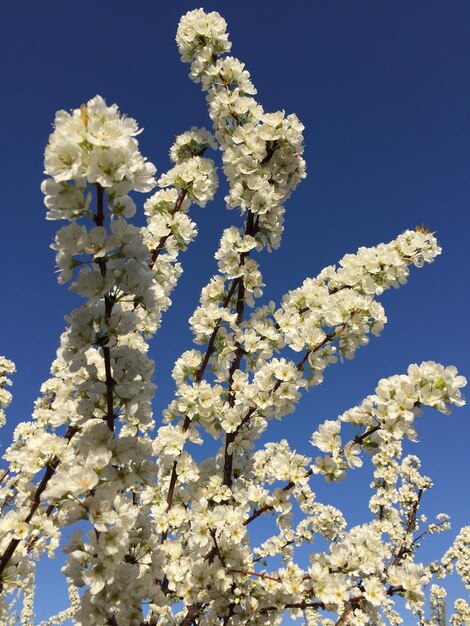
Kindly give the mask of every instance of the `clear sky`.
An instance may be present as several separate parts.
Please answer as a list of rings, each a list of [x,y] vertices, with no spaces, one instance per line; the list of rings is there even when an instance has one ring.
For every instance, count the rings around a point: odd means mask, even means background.
[[[266,285],[266,298],[278,301],[282,294],[358,247],[391,240],[407,228],[422,224],[436,232],[444,251],[434,264],[413,272],[408,285],[381,298],[390,321],[381,336],[359,351],[354,361],[328,368],[324,385],[309,392],[295,414],[272,426],[271,438],[289,437],[298,450],[311,455],[308,438],[320,420],[332,419],[373,391],[379,378],[404,371],[409,363],[433,360],[455,365],[469,378],[469,313],[470,83],[470,3],[466,0],[207,0],[205,10],[218,10],[228,22],[233,54],[247,64],[264,110],[295,112],[304,123],[308,176],[288,203],[283,245],[279,250],[260,259]],[[187,77],[188,67],[180,62],[174,38],[179,16],[201,3],[181,0],[83,0],[79,2],[4,0],[0,22],[1,96],[1,234],[2,302],[0,314],[0,353],[17,363],[9,423],[0,434],[5,445],[16,422],[28,419],[41,382],[47,377],[66,315],[79,301],[55,282],[53,253],[48,247],[59,224],[46,222],[41,190],[43,152],[56,109],[72,109],[99,93],[146,128],[140,139],[142,152],[163,172],[169,167],[168,150],[175,135],[194,125],[210,125],[202,92]],[[469,408],[465,407],[448,417],[429,411],[418,423],[420,443],[409,448],[423,460],[423,471],[433,477],[436,485],[425,501],[425,512],[452,514],[453,531],[430,540],[425,552],[434,559],[450,544],[459,527],[469,522],[468,483]],[[176,357],[191,344],[187,321],[197,303],[199,292],[216,267],[213,255],[222,229],[240,218],[224,209],[224,184],[214,203],[193,212],[200,231],[196,242],[183,258],[185,272],[174,295],[174,304],[152,346],[159,390],[154,406],[157,419],[172,395],[171,368]],[[358,471],[339,487],[318,486],[319,500],[341,505],[352,524],[367,521],[370,473]],[[65,602],[53,563],[41,586],[40,618],[63,607]]]

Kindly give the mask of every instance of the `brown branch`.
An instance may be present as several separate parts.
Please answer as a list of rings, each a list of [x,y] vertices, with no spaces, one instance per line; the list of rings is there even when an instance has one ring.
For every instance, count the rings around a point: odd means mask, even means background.
[[[113,397],[115,381],[112,376],[110,348],[108,347],[102,347],[105,367],[106,389],[106,399],[107,405],[106,422],[109,430],[114,431],[114,420],[115,416],[114,411],[114,402]]]
[[[12,502],[17,494],[18,493],[13,491],[10,495],[6,496],[0,508],[0,512],[3,512],[5,508],[9,506]],[[13,489],[15,485],[12,485],[11,489]]]
[[[11,471],[11,467],[7,467],[0,477],[0,484],[5,479],[7,475],[9,475]],[[54,401],[56,397],[56,393],[52,393],[49,401],[47,406],[47,410],[51,410]],[[67,438],[67,431],[64,437]],[[46,395],[45,393],[44,396]]]
[[[347,617],[365,598],[362,594],[358,596],[352,597],[349,601],[345,603],[345,609],[342,614],[339,618],[335,625],[336,626],[341,626],[345,621]],[[398,587],[391,586],[387,589],[386,594],[390,596],[403,592],[403,587]]]
[[[170,478],[170,483],[168,492],[167,497],[167,513],[171,509],[177,477],[177,461],[175,460],[173,464],[171,477]],[[183,431],[185,430],[183,424]]]
[[[163,249],[166,242],[171,235],[171,232],[167,235],[162,236],[159,242],[156,247],[153,251],[151,256],[148,262],[148,266],[151,270],[153,268],[160,254]],[[168,214],[172,216],[180,210],[183,203],[188,193],[189,189],[182,189],[180,192],[173,208]],[[202,156],[207,149],[208,146],[205,146],[193,156]]]
[[[307,350],[305,354],[299,362],[297,363],[296,367],[298,370],[302,370],[305,363],[308,359],[310,355],[312,352],[312,350]],[[315,349],[318,349],[324,345],[328,340],[328,335],[327,338]]]
[[[310,355],[318,351],[327,343],[334,339],[337,333],[335,332],[329,334],[314,348],[307,350],[305,354],[296,365],[297,370],[302,370],[305,363],[308,359]],[[251,407],[233,433],[230,433],[231,437],[230,443],[233,442],[243,426],[248,423],[253,415],[257,411],[257,407]],[[270,393],[275,393],[281,385],[283,381],[277,380]],[[288,488],[291,488],[295,485],[293,484]],[[227,452],[227,445],[226,447],[226,454]],[[307,474],[311,476],[311,473]]]
[[[413,532],[416,526],[417,518],[417,513],[424,490],[419,488],[416,501],[414,504],[409,516],[407,526],[405,530],[405,536]],[[396,565],[400,563],[404,556],[410,552],[410,548],[402,545],[392,562],[392,565]]]
[[[237,288],[238,292],[236,308],[237,316],[237,324],[241,323],[244,309],[245,289],[242,277],[233,279],[222,305],[223,309],[228,306]],[[209,340],[204,356],[195,378],[196,382],[201,382],[214,349],[215,342],[222,322],[222,318],[218,318]],[[230,486],[232,481],[233,455],[228,453],[229,446],[235,438],[236,433],[230,433],[226,435],[224,461],[224,484]],[[173,464],[167,499],[167,511],[171,509],[177,480],[177,459]],[[246,235],[255,236],[259,229],[259,216],[255,216],[249,209],[245,231]],[[231,386],[234,372],[238,369],[243,353],[241,346],[237,346],[236,354],[229,371],[229,389]],[[160,241],[149,262],[148,266],[152,268],[160,251],[168,236],[164,236]],[[183,191],[179,197],[172,213],[179,209],[184,199]],[[190,418],[186,415],[183,424],[183,433],[189,428]],[[245,252],[240,255],[240,265],[243,265],[249,253]],[[229,402],[234,400],[230,391]],[[266,162],[272,157],[273,150]],[[239,123],[238,117],[234,119]]]
[[[214,546],[215,552],[217,555],[221,563],[224,568],[226,567],[225,557],[222,554],[219,547],[216,536],[216,532],[214,529],[210,528],[209,527],[209,531],[214,542]]]
[[[265,607],[258,611],[262,614],[272,611],[277,611],[289,609],[299,609],[304,610],[309,608],[318,609],[325,609],[325,604],[320,601],[308,602],[305,601],[297,603],[286,603],[283,607],[275,606]]]
[[[357,602],[353,602],[352,598],[350,601],[346,603],[345,609],[337,621],[335,625],[336,626],[340,626],[344,623],[347,618],[347,617],[356,607]]]
[[[354,438],[353,442],[360,444],[372,434],[376,432],[381,428],[382,424],[379,424],[367,430],[361,435]],[[242,524],[246,526],[263,513],[268,510],[271,510],[273,507],[269,505],[264,505],[259,509],[255,509],[253,514]],[[285,491],[292,489],[296,484],[291,481],[285,485],[282,490]],[[296,366],[301,370],[301,367],[306,360],[310,352],[307,352],[307,353]],[[249,412],[242,422],[241,426],[246,422],[247,418],[252,416],[256,409]],[[309,477],[314,473],[310,470],[305,473],[305,478]],[[312,351],[313,352],[326,343],[326,339]],[[273,393],[279,387],[280,381],[277,382],[272,391]],[[260,561],[263,557],[259,557],[254,561]],[[286,546],[294,542],[287,542]],[[417,540],[423,535],[421,535],[415,539]],[[414,517],[416,522],[416,511]],[[237,430],[238,433],[239,428]]]
[[[413,540],[412,545],[414,545],[427,534],[430,532],[429,528],[427,529],[421,533]],[[440,527],[444,525],[449,520],[445,519],[434,525],[436,527]]]
[[[211,355],[213,351],[216,338],[221,324],[222,318],[218,318],[208,343],[206,351],[200,366],[196,373],[195,379],[197,383],[201,382],[207,367]],[[167,511],[171,509],[177,478],[177,461],[174,460],[167,497]],[[233,281],[222,304],[223,308],[227,307],[234,293],[237,286],[240,282],[242,278],[236,278]],[[185,433],[189,427],[191,420],[189,416],[185,416],[182,429]]]
[[[163,249],[166,242],[172,233],[170,232],[169,234],[162,236],[159,242],[156,247],[153,251],[150,259],[148,262],[148,268],[153,269],[157,259]],[[178,197],[174,207],[168,214],[173,215],[179,211],[186,196],[188,192],[188,189],[183,189],[180,193]]]
[[[202,380],[214,348],[215,341],[221,324],[222,318],[218,318],[208,343],[206,351],[200,366],[196,373],[195,381],[199,383]],[[174,460],[167,497],[167,511],[171,509],[177,478],[177,461]],[[232,281],[222,305],[223,309],[227,307],[237,287],[241,281],[241,276]],[[186,432],[189,427],[191,419],[186,415],[183,424],[183,432]]]
[[[223,319],[221,317],[216,320],[216,323],[211,335],[201,364],[196,373],[195,379],[197,383],[201,382],[206,370],[211,356],[213,352],[216,339]],[[240,288],[243,288],[243,300],[244,298],[244,287],[242,277],[238,277],[233,279],[222,304],[223,309],[228,306],[237,288],[239,289],[237,301],[237,311],[241,300]],[[169,487],[167,497],[167,511],[171,509],[177,480],[177,461],[175,460],[173,464]],[[186,415],[183,424],[183,432],[186,432],[189,427],[191,419]],[[255,235],[257,227],[257,220],[250,222],[250,227]],[[232,369],[233,365],[232,363],[230,380],[236,368]],[[226,449],[230,445],[226,443]],[[241,257],[246,254],[248,253],[242,253]]]
[[[265,505],[253,511],[252,515],[243,522],[244,527],[250,523],[265,512],[274,508],[270,505]],[[381,425],[378,425],[371,428],[365,432],[361,435],[356,437],[353,441],[360,444],[368,437],[375,432],[380,429]],[[285,491],[292,489],[296,484],[291,481],[285,485],[282,490]],[[308,470],[305,475],[305,478],[309,477],[313,474],[313,470]],[[299,363],[306,361],[305,360],[305,355]],[[318,350],[320,346],[317,346],[312,352]],[[331,339],[334,335],[334,334],[329,336]],[[323,341],[322,345],[327,342]],[[278,385],[279,381],[275,384]],[[254,413],[256,409],[252,411]]]
[[[345,289],[355,289],[349,285],[341,285],[343,286],[336,287],[330,290],[329,291],[328,296],[334,295],[335,294]],[[309,307],[302,307],[296,312],[300,315],[311,310],[311,308]],[[328,289],[329,289],[328,285],[326,285]]]
[[[188,609],[186,615],[180,623],[179,626],[189,626],[194,623],[194,622],[200,614],[204,610],[205,606],[202,604],[192,604]]]
[[[307,352],[298,363],[296,367],[301,370],[305,362],[310,354],[317,351],[336,336],[336,331],[326,336],[324,340],[314,348],[308,351]],[[242,525],[246,526],[263,513],[274,508],[270,505],[264,505],[258,509],[255,509],[251,516],[244,521]],[[247,414],[237,429],[237,434],[240,429],[251,417],[257,409],[254,406]],[[283,487],[282,491],[287,491],[293,488],[296,484],[290,481]],[[274,386],[271,393],[275,392],[279,387],[282,382],[278,380]],[[308,470],[305,475],[305,478],[309,477],[313,474],[313,470]]]
[[[226,434],[225,439],[223,476],[223,484],[231,487],[232,483],[233,463],[233,452],[228,452],[237,435],[237,431],[234,432]],[[242,346],[237,341],[236,346],[235,355],[229,369],[228,386],[229,384],[229,397],[228,401],[230,406],[233,407],[235,403],[235,395],[232,389],[234,373],[240,368],[241,360],[244,352]],[[238,295],[236,305],[236,325],[239,327],[242,323],[245,305],[245,287],[243,279],[241,279],[238,286]],[[253,213],[250,209],[248,212],[245,230],[245,236],[254,236],[257,232],[258,228],[258,224]],[[240,254],[240,268],[244,265],[246,259],[249,255],[248,251]]]
[[[234,614],[234,609],[236,605],[234,603],[230,603],[229,608],[228,606],[229,611],[227,615],[223,617],[223,622],[222,626],[227,626],[231,618]]]
[[[275,577],[265,574],[252,571],[248,571],[231,569],[229,573],[234,572],[242,575],[260,577],[258,578],[270,580],[281,583],[284,581],[281,577]]]
[[[381,429],[382,424],[379,424],[367,430],[361,435],[354,438],[353,443],[362,444],[364,440],[368,438],[371,435]]]
[[[115,382],[112,375],[110,348],[106,346],[102,347],[105,369],[106,399],[107,408],[106,415],[106,422],[111,432],[114,432],[114,422],[115,418],[114,409],[114,388]],[[103,227],[105,219],[104,206],[104,188],[98,183],[96,184],[97,192],[97,214],[93,217],[97,226]],[[114,299],[108,294],[104,295],[105,313],[105,323],[108,325],[114,304]],[[105,280],[107,272],[105,260],[100,258],[96,261],[99,267],[101,275]]]
[[[49,481],[54,474],[60,462],[59,457],[55,457],[46,465],[46,471],[35,492],[30,507],[30,511],[24,521],[25,523],[29,524],[40,504],[40,497],[45,490]],[[0,560],[0,593],[3,589],[3,581],[1,581],[1,576],[8,565],[16,549],[21,542],[21,539],[12,539],[6,549]],[[64,438],[70,441],[71,439],[77,431],[76,427],[70,426],[65,434]]]
[[[275,152],[280,146],[279,140],[275,139],[277,140],[271,141],[267,141],[266,151],[266,155],[265,156],[261,162],[261,166],[262,165],[270,161]]]
[[[208,364],[210,357],[213,353],[215,341],[222,321],[221,317],[216,320],[216,324],[210,337],[204,357],[199,368],[196,373],[196,382],[201,382]],[[241,277],[237,277],[232,282],[225,298],[222,304],[222,308],[226,308],[234,294],[235,290],[241,281]]]
[[[292,540],[288,541],[279,548],[279,553],[281,553],[283,549],[295,543],[295,540]],[[254,563],[262,561],[268,557],[265,556],[259,556],[253,559],[253,561]]]

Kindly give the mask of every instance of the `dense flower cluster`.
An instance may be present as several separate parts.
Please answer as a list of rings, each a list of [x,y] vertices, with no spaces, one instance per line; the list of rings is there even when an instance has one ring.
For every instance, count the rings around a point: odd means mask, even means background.
[[[454,609],[454,614],[451,616],[450,621],[451,626],[466,626],[470,621],[470,607],[468,603],[463,599],[459,599],[455,602]]]
[[[181,21],[176,38],[183,60],[191,63],[191,78],[200,83],[207,94],[210,115],[213,122],[216,136],[221,148],[225,174],[230,186],[226,201],[229,208],[239,207],[254,218],[254,223],[247,235],[256,235],[257,241],[269,246],[277,247],[280,242],[284,210],[282,205],[305,175],[305,163],[301,156],[303,149],[303,126],[294,114],[285,117],[285,112],[265,113],[254,97],[256,90],[251,82],[249,73],[238,59],[224,55],[231,47],[225,32],[225,21],[216,13],[204,14],[201,9],[187,14]]]
[[[448,415],[450,405],[462,406],[464,402],[459,389],[466,385],[466,378],[459,376],[454,366],[445,367],[433,362],[425,362],[420,365],[410,365],[406,375],[398,375],[379,381],[375,395],[369,396],[359,405],[347,411],[335,421],[329,420],[320,425],[312,437],[311,443],[323,452],[328,453],[326,457],[318,457],[314,472],[323,474],[331,480],[342,478],[347,468],[361,467],[362,462],[359,456],[362,446],[373,454],[373,459],[380,473],[381,485],[381,495],[380,506],[384,507],[387,499],[386,488],[389,483],[394,486],[396,480],[389,455],[392,450],[396,450],[394,457],[401,454],[399,443],[403,438],[416,439],[414,424],[416,417],[421,414],[423,406],[428,406]],[[340,435],[342,423],[352,424],[358,432],[355,438],[343,445]],[[386,466],[390,476],[383,475]]]
[[[460,576],[465,583],[468,589],[470,589],[470,526],[466,526],[461,529],[455,540],[453,545],[446,553],[442,559],[441,563],[446,573],[451,572],[455,567],[455,570]]]
[[[223,17],[197,9],[182,17],[176,39],[183,61],[191,63],[191,76],[206,93],[214,134],[196,126],[178,136],[170,150],[171,168],[155,182],[155,167],[139,153],[137,123],[98,96],[70,113],[59,111],[45,154],[46,180],[43,184],[48,219],[68,220],[53,241],[60,279],[84,300],[69,316],[51,372],[36,403],[32,421],[20,423],[3,458],[8,464],[0,479],[0,622],[7,624],[33,625],[36,563],[43,555],[52,557],[61,544],[68,558],[63,570],[69,586],[70,606],[40,625],[59,624],[69,619],[79,626],[279,626],[286,611],[310,626],[359,626],[402,623],[399,597],[424,626],[443,626],[446,616],[444,588],[434,583],[454,570],[468,583],[470,575],[470,527],[464,528],[441,560],[426,565],[415,559],[423,537],[450,529],[445,513],[429,523],[420,510],[423,494],[432,487],[431,479],[421,474],[419,458],[402,454],[402,439],[416,440],[415,420],[426,406],[445,414],[464,403],[460,391],[467,381],[453,368],[430,362],[409,366],[407,373],[380,380],[374,394],[336,419],[325,421],[313,434],[310,442],[324,454],[314,460],[292,449],[287,440],[257,444],[272,419],[280,419],[294,411],[304,388],[322,383],[326,366],[353,355],[388,321],[377,298],[387,289],[405,284],[410,267],[432,262],[441,251],[434,236],[422,229],[408,230],[389,243],[358,250],[273,302],[256,305],[265,288],[258,263],[250,254],[278,247],[283,227],[284,204],[304,175],[302,126],[294,114],[264,113],[243,62],[226,54],[231,48]],[[182,269],[178,257],[196,237],[197,227],[188,214],[192,204],[203,207],[214,198],[218,184],[215,162],[204,154],[220,147],[223,170],[228,182],[227,208],[239,208],[245,223],[224,229],[216,256],[218,272],[203,289],[190,323],[196,347],[183,352],[174,365],[175,394],[155,435],[152,409],[154,364],[148,355],[148,339],[156,333]],[[349,528],[341,510],[319,501],[313,487],[321,476],[330,482],[363,465],[362,451],[370,452],[374,469],[369,522]],[[6,389],[14,364],[0,356],[0,426],[11,397]],[[151,192],[156,185],[160,188],[144,202],[145,226],[129,223],[136,210],[133,192]],[[469,621],[469,605],[458,599],[449,622],[461,626]],[[320,538],[323,542],[304,568],[298,564],[297,551]],[[270,536],[257,539],[248,530],[260,517],[270,516]],[[196,451],[205,442],[213,452],[212,439],[221,442],[213,454]],[[430,586],[430,614],[426,618],[425,591]],[[353,426],[355,435],[343,436]]]
[[[45,171],[51,178],[43,182],[42,189],[46,196],[45,203],[49,210],[47,215],[48,219],[72,219],[89,213],[91,197],[89,184],[98,184],[107,190],[111,206],[115,213],[131,217],[135,211],[135,205],[127,193],[132,190],[147,192],[153,188],[154,184],[155,167],[140,154],[135,136],[140,132],[135,120],[121,116],[116,105],[108,106],[100,96],[96,96],[86,104],[70,113],[63,111],[57,112],[55,120],[55,128],[45,152]]]
[[[100,515],[107,511],[107,527],[101,527],[102,543],[96,547],[93,562],[102,563],[104,537],[113,537],[117,530],[109,510],[122,520],[127,509],[130,527],[138,518],[136,492],[152,477],[148,460],[151,453],[146,432],[153,426],[151,402],[155,389],[152,379],[154,365],[147,355],[146,338],[158,329],[162,313],[171,305],[170,295],[182,270],[176,258],[196,236],[196,225],[186,216],[192,201],[202,206],[214,195],[217,185],[214,162],[201,156],[215,141],[207,130],[194,128],[176,139],[172,152],[177,167],[184,167],[192,176],[166,176],[159,186],[170,187],[156,192],[146,203],[147,225],[140,229],[127,222],[136,209],[128,191],[147,191],[153,187],[155,168],[143,160],[134,136],[139,131],[135,122],[120,115],[116,106],[108,107],[98,96],[70,114],[59,113],[46,152],[46,172],[54,176],[43,184],[50,218],[71,220],[57,232],[54,244],[60,283],[74,279],[70,287],[87,301],[70,314],[52,370],[52,378],[45,382],[33,415],[35,422],[20,424],[4,457],[10,464],[10,476],[1,489],[6,501],[16,496],[16,506],[8,511],[0,532],[2,550],[14,552],[0,564],[6,571],[4,589],[8,592],[30,569],[28,553],[54,552],[60,540],[60,527],[81,519],[90,519],[95,529],[99,526],[92,502],[100,502]],[[72,188],[79,189],[88,199],[85,212],[61,203]],[[33,512],[29,507],[29,481],[45,466],[48,478],[37,488]],[[77,159],[72,168],[60,170],[53,165],[66,160],[66,149],[75,142]],[[122,557],[121,552],[108,564],[113,576]],[[109,166],[112,153],[121,160],[119,169]],[[38,506],[41,501],[52,503],[58,514]],[[84,578],[70,574],[71,584],[83,585]],[[82,562],[83,569],[93,571],[89,562]],[[104,165],[99,179],[94,170]],[[66,425],[65,437],[56,431]],[[95,224],[88,226],[85,218],[91,218]],[[19,541],[27,538],[26,544],[19,546]],[[108,160],[100,158],[109,151]],[[92,211],[94,194],[96,205]]]
[[[322,383],[324,368],[338,355],[350,359],[359,347],[368,343],[368,333],[378,336],[387,320],[382,306],[376,300],[385,290],[405,284],[409,273],[409,265],[421,267],[424,262],[432,262],[441,251],[433,234],[416,231],[406,231],[389,243],[370,248],[360,248],[356,254],[348,254],[340,260],[338,268],[331,266],[325,268],[316,279],[306,279],[301,287],[288,293],[283,299],[280,308],[273,314],[286,344],[296,351],[308,351],[311,373],[310,384]]]

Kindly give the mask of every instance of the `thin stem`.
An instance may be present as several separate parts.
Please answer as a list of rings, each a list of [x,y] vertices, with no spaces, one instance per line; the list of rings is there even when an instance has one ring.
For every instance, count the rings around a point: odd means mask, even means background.
[[[278,611],[288,609],[299,609],[304,610],[310,608],[319,609],[325,609],[325,605],[322,601],[318,601],[308,602],[304,601],[297,603],[288,603],[283,606],[281,610],[279,606],[271,606],[260,609],[260,613],[263,614],[273,611]]]
[[[147,266],[151,269],[153,268],[160,254],[164,248],[165,243],[171,235],[171,232],[166,235],[162,236],[157,246],[153,251],[150,259]],[[188,189],[183,189],[180,193],[178,197],[174,207],[169,214],[172,215],[179,211],[186,196],[188,192]]]
[[[418,490],[417,498],[410,513],[407,526],[405,530],[405,535],[412,533],[416,527],[417,519],[417,514],[422,496],[424,492],[423,488]],[[400,563],[404,556],[410,552],[410,548],[402,545],[392,562],[392,565],[396,565]]]
[[[204,605],[200,604],[192,604],[188,609],[186,615],[180,623],[179,626],[191,626],[200,614],[204,609]]]
[[[204,357],[198,370],[197,370],[195,379],[199,384],[203,377],[214,348],[215,341],[223,318],[218,318],[215,326],[208,343]],[[230,302],[238,285],[241,281],[241,277],[233,279],[226,296],[222,304],[222,308],[226,308]]]
[[[421,539],[430,532],[429,528],[427,529],[421,533],[413,540],[412,545],[414,545]],[[435,527],[440,527],[447,523],[448,520],[443,520],[436,524],[435,523]]]
[[[225,439],[224,457],[223,478],[223,484],[231,487],[232,483],[233,463],[234,457],[233,452],[230,452],[230,448],[236,437],[237,431],[226,434]],[[235,355],[229,369],[228,386],[229,384],[229,396],[228,401],[230,406],[233,407],[235,403],[235,395],[232,388],[234,374],[240,367],[243,354],[243,348],[237,341],[236,346]],[[241,277],[238,287],[238,292],[236,306],[236,319],[235,323],[239,328],[242,322],[245,306],[245,287],[243,279]],[[245,231],[245,235],[255,236],[258,231],[258,222],[250,209],[249,209],[246,224]],[[246,259],[249,255],[248,251],[240,254],[240,268],[244,265]]]
[[[258,578],[270,580],[281,583],[284,581],[281,577],[277,577],[271,576],[267,574],[251,571],[237,570],[231,569],[230,572],[233,572],[238,573],[242,575],[260,577]]]
[[[106,422],[109,428],[113,433],[115,420],[114,407],[114,388],[115,382],[112,376],[111,357],[110,348],[106,346],[102,348],[105,368],[106,400],[107,407],[106,416]],[[96,183],[97,193],[97,213],[94,218],[94,220],[97,226],[103,227],[105,219],[104,206],[104,188],[100,185]],[[108,325],[114,304],[113,298],[108,294],[104,295],[105,313],[105,322]],[[98,259],[97,262],[104,280],[107,274],[106,263],[105,259]]]
[[[151,270],[153,268],[160,254],[164,248],[165,243],[171,235],[171,232],[169,234],[162,236],[159,242],[156,247],[153,251],[151,256],[148,262],[148,266]],[[180,210],[183,203],[189,191],[188,189],[182,189],[180,192],[173,208],[168,214],[172,216]],[[193,156],[202,156],[207,149],[208,146],[205,146]]]

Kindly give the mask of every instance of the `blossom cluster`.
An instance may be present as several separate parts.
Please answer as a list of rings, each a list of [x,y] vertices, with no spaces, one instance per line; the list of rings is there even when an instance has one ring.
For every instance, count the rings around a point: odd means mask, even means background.
[[[238,208],[255,216],[256,226],[249,235],[256,233],[258,240],[269,246],[277,247],[280,242],[284,210],[283,204],[305,175],[305,163],[301,156],[303,149],[303,126],[294,114],[286,116],[284,112],[266,113],[254,97],[256,90],[243,63],[234,57],[224,55],[232,48],[226,33],[226,22],[217,12],[205,13],[201,8],[189,12],[183,17],[178,28],[176,39],[182,60],[191,63],[191,79],[200,83],[207,96],[210,116],[213,122],[216,136],[221,148],[225,175],[230,187],[226,200],[228,208]]]
[[[449,573],[454,569],[460,576],[466,585],[467,589],[470,589],[470,526],[465,526],[460,531],[451,547],[442,558],[441,563],[445,573]]]
[[[140,154],[136,137],[140,132],[134,119],[121,116],[116,105],[107,106],[103,98],[98,96],[71,112],[59,111],[56,115],[53,132],[45,152],[45,171],[51,178],[45,180],[42,186],[48,211],[47,219],[72,219],[89,214],[91,201],[90,184],[100,185],[107,190],[112,210],[117,214],[131,217],[135,211],[135,204],[127,194],[132,190],[147,192],[151,190],[155,183],[155,167]]]
[[[347,254],[339,262],[338,266],[328,266],[314,279],[306,279],[301,287],[291,291],[284,296],[280,308],[273,315],[286,344],[296,352],[308,350],[311,373],[310,384],[322,383],[324,369],[337,353],[342,357],[350,359],[359,347],[368,343],[368,334],[379,335],[387,319],[382,306],[375,299],[392,286],[396,288],[406,283],[411,265],[420,267],[426,262],[432,262],[441,251],[434,236],[429,233],[407,230],[390,243],[368,248],[362,247],[354,254]]]
[[[470,619],[470,607],[466,600],[462,599],[455,600],[454,608],[454,612],[450,619],[451,626],[465,626],[469,623]]]
[[[357,406],[347,411],[336,420],[329,420],[320,425],[312,436],[311,443],[328,455],[324,457],[318,457],[314,471],[332,480],[343,478],[347,468],[361,467],[362,461],[359,456],[362,447],[372,453],[374,461],[377,465],[389,462],[388,453],[404,438],[416,440],[415,418],[422,413],[422,407],[431,407],[445,414],[449,414],[451,405],[459,407],[464,404],[460,389],[466,385],[466,379],[459,375],[455,367],[451,366],[445,367],[434,362],[424,362],[420,365],[410,365],[406,375],[396,375],[380,381],[373,395],[367,397]],[[341,435],[342,424],[352,424],[358,433],[355,438],[343,445]],[[381,478],[386,484],[389,480],[381,473]],[[389,481],[394,482],[393,475]]]

